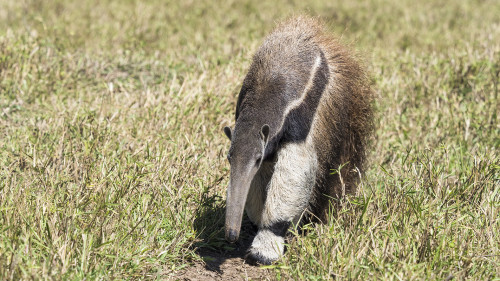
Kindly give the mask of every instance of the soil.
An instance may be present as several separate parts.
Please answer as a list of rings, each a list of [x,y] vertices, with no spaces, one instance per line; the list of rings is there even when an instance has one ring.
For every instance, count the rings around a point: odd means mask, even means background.
[[[219,230],[224,228],[224,221],[218,221],[214,222],[213,217],[224,217],[224,209],[219,206],[216,208],[201,208],[197,212],[194,227],[203,243],[194,246],[197,248],[196,253],[200,256],[203,261],[195,262],[193,266],[188,267],[169,276],[176,280],[273,280],[275,275],[271,270],[262,268],[257,265],[249,264],[244,258],[258,229],[246,218],[243,219],[239,240],[234,244],[226,243],[224,237],[224,232]],[[205,202],[202,206],[209,205],[213,198],[207,198],[208,202]]]
[[[199,254],[207,261],[204,263],[200,262],[191,267],[188,268],[176,275],[176,279],[181,280],[271,280],[272,278],[268,269],[263,269],[257,266],[247,264],[243,258],[245,253],[242,249],[237,249],[232,252],[226,253],[209,252],[207,251]]]

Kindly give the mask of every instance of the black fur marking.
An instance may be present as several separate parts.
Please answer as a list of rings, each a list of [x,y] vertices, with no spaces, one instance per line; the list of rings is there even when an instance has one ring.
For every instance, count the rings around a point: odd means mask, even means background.
[[[306,94],[305,100],[296,108],[292,109],[285,118],[283,129],[284,132],[281,141],[282,143],[293,142],[301,142],[306,139],[310,131],[314,117],[319,105],[319,103],[328,83],[329,77],[329,70],[326,59],[323,52],[320,50],[321,63],[314,76],[312,86]]]
[[[291,224],[289,221],[280,221],[276,222],[267,227],[262,228],[265,229],[269,230],[274,234],[277,236],[279,236],[284,237],[286,234]]]
[[[259,264],[264,265],[268,265],[272,264],[273,260],[271,260],[265,257],[259,253],[256,254],[251,252],[248,252],[244,257],[247,262],[252,265],[257,265]]]
[[[265,159],[269,159],[273,157],[276,152],[276,148],[282,144],[292,142],[301,142],[306,139],[310,131],[315,114],[319,105],[319,103],[329,81],[330,76],[329,69],[326,58],[323,52],[319,49],[321,62],[314,76],[312,86],[306,94],[304,101],[296,108],[290,111],[286,117],[282,128],[277,132],[275,136],[268,141],[265,153]]]

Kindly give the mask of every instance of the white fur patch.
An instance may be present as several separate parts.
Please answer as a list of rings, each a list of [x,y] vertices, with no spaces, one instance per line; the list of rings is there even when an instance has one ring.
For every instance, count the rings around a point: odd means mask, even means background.
[[[249,250],[252,255],[256,257],[261,257],[271,262],[277,260],[283,255],[284,251],[284,237],[278,236],[273,233],[269,230],[265,229],[259,231],[255,237]]]
[[[277,163],[275,165],[273,174],[268,186],[266,199],[262,215],[261,224],[259,227],[269,226],[278,221],[289,221],[296,223],[308,205],[314,185],[318,164],[316,153],[312,144],[312,139],[308,136],[305,142],[299,143],[291,143],[287,144],[278,151]]]

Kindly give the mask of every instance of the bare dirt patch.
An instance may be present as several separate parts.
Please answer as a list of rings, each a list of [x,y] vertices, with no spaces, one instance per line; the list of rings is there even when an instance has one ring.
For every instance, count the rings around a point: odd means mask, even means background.
[[[176,277],[180,280],[273,280],[270,270],[247,264],[243,258],[248,247],[248,243],[241,243],[235,250],[223,252],[222,253],[203,249],[199,251],[199,255],[206,261],[204,262],[196,263],[194,266],[190,267],[179,273]]]
[[[221,202],[221,198],[215,194],[204,193],[196,211],[194,223],[194,228],[200,241],[193,245],[196,253],[204,261],[196,262],[193,265],[173,274],[174,280],[270,280],[275,279],[272,271],[246,262],[244,257],[253,239],[256,234],[257,228],[250,222],[246,216],[243,218],[239,240],[235,244],[231,244],[226,241],[224,237],[224,224],[225,208]]]

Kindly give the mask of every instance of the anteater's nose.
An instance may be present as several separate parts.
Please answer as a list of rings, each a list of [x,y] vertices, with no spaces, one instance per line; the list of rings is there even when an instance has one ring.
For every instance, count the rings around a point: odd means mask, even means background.
[[[231,243],[233,243],[237,241],[239,236],[239,232],[233,229],[228,229],[226,232],[226,240]]]

